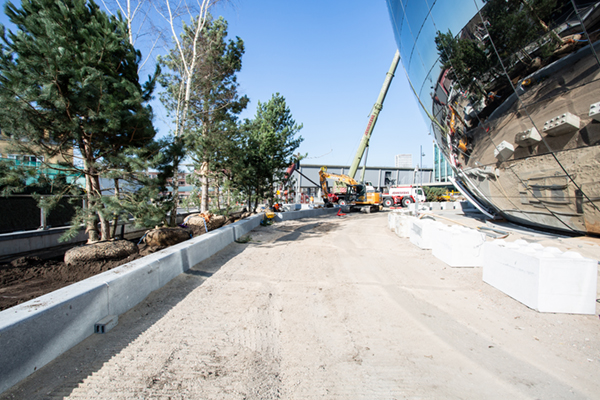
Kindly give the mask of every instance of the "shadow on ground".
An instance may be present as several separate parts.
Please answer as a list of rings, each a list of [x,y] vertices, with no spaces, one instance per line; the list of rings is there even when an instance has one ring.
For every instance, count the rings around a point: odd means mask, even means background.
[[[145,300],[129,311],[119,317],[118,325],[106,334],[94,334],[7,391],[0,395],[0,400],[11,399],[53,399],[68,396],[87,377],[100,370],[103,364],[119,353],[164,316],[190,293],[200,286],[226,263],[243,252],[246,247],[233,242],[232,244],[174,279],[162,288],[151,293]]]

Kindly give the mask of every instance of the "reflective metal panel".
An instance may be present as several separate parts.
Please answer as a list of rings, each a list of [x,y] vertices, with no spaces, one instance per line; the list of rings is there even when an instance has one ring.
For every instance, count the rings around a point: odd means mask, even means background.
[[[558,230],[600,234],[600,59],[600,2],[559,0],[387,0],[391,22],[403,65],[423,114],[441,151],[449,162],[462,186],[486,210],[517,222]]]

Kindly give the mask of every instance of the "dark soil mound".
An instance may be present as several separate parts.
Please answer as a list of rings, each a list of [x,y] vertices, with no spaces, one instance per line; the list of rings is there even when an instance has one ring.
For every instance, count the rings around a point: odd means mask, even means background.
[[[98,274],[112,269],[141,257],[137,252],[119,260],[101,260],[80,262],[69,265],[62,261],[62,256],[48,260],[43,260],[37,257],[22,257],[9,263],[0,264],[0,311],[14,306]]]

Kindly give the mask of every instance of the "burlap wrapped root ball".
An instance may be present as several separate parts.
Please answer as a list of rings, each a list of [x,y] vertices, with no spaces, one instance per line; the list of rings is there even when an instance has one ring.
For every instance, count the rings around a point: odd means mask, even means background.
[[[219,215],[207,214],[192,214],[185,218],[184,223],[188,228],[192,230],[194,236],[198,236],[203,234],[207,232],[206,229],[210,232],[211,231],[219,228],[224,225],[227,221],[227,217]]]
[[[138,253],[138,247],[134,243],[124,240],[120,240],[116,241],[109,241],[99,242],[70,249],[65,253],[64,262],[68,265],[85,262],[105,260],[115,260],[127,258],[130,255]]]
[[[146,232],[144,239],[146,246],[162,248],[171,246],[182,242],[191,238],[192,234],[191,230],[180,227],[161,227]]]

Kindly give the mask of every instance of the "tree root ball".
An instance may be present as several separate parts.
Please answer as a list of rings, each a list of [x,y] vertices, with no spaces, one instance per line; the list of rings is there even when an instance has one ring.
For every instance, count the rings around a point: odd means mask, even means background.
[[[191,230],[179,227],[161,227],[146,232],[144,242],[149,246],[162,248],[174,245],[189,239],[191,238]]]
[[[134,243],[124,240],[117,241],[108,241],[95,243],[73,248],[69,250],[65,253],[64,260],[65,264],[70,265],[82,262],[108,260],[122,259],[138,252],[138,248]]]
[[[219,215],[205,214],[193,214],[185,218],[184,223],[187,226],[193,231],[194,236],[198,236],[206,233],[206,227],[210,231],[217,229],[224,225],[227,221],[227,217]]]

